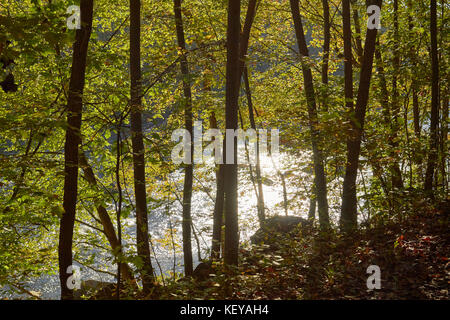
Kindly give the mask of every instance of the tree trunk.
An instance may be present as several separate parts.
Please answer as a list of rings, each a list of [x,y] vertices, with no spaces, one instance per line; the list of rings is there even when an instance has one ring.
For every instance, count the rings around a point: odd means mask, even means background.
[[[343,193],[340,223],[341,230],[345,232],[350,231],[357,227],[357,209],[356,182],[362,136],[363,132],[366,108],[369,96],[370,86],[377,33],[377,29],[367,29],[362,65],[361,67],[359,87],[355,110],[355,119],[351,121],[352,131],[347,142],[347,163],[343,186]],[[381,8],[382,0],[373,0],[369,4],[377,5]]]
[[[213,227],[211,257],[212,260],[218,260],[220,257],[220,250],[222,239],[221,235],[222,233],[223,220],[224,208],[224,165],[216,165],[216,198],[213,216]],[[211,129],[218,129],[217,122],[214,112],[210,120],[211,125],[210,126]],[[225,148],[225,143],[222,147]]]
[[[136,207],[136,224],[137,246],[137,253],[142,263],[142,268],[139,269],[141,275],[144,293],[148,293],[153,285],[153,268],[151,263],[149,243],[147,206],[146,199],[145,168],[145,153],[143,140],[141,106],[141,73],[140,50],[140,7],[141,5],[140,0],[130,0],[130,62],[131,90],[131,127],[134,175],[134,183]]]
[[[355,29],[356,34],[355,36],[357,52],[358,57],[360,64],[362,59],[363,53],[362,41],[361,36],[361,28],[358,10],[357,10],[356,6],[357,0],[351,0],[351,4],[353,7],[353,18]]]
[[[430,136],[430,148],[424,186],[425,191],[431,193],[433,188],[433,179],[435,171],[437,159],[438,141],[438,132],[439,110],[439,66],[438,59],[437,36],[437,7],[436,0],[430,0],[430,26],[431,48],[432,83],[431,84],[432,88],[431,109]]]
[[[251,27],[253,23],[257,8],[257,0],[249,0],[248,8],[247,9],[246,16],[243,29],[241,35],[240,39],[239,56],[239,82],[241,77],[244,72],[244,68],[246,64],[245,61],[245,56],[246,58],[249,43],[249,39],[250,35]]]
[[[315,220],[316,204],[315,187],[313,186],[311,194],[309,209],[308,216],[308,220],[313,221]]]
[[[393,66],[394,71],[393,75],[392,94],[392,103],[393,123],[391,136],[389,139],[391,143],[392,148],[391,153],[391,157],[393,158],[391,166],[391,180],[393,188],[402,189],[403,187],[402,174],[399,165],[398,153],[396,151],[398,148],[397,134],[400,128],[398,120],[399,115],[400,111],[400,105],[398,89],[398,76],[400,72],[400,47],[399,43],[398,0],[394,0],[394,43]]]
[[[294,23],[296,36],[300,53],[305,90],[308,107],[308,113],[312,144],[315,175],[315,182],[317,193],[317,197],[319,217],[319,223],[322,228],[328,228],[329,222],[326,179],[324,170],[323,157],[319,139],[319,132],[317,128],[318,122],[318,118],[312,73],[310,67],[305,63],[304,58],[308,59],[309,55],[301,19],[298,0],[290,0],[291,10]]]
[[[447,173],[448,175],[447,168],[448,164],[447,161],[448,153],[447,149],[448,141],[448,121],[449,105],[449,101],[448,88],[446,94],[444,90],[442,108],[441,131],[441,170],[443,187],[443,191],[448,195],[448,178]]]
[[[185,276],[191,276],[193,272],[193,263],[191,243],[191,224],[192,220],[191,215],[191,204],[193,180],[193,145],[191,142],[191,158],[190,164],[185,164],[185,174],[183,194],[183,219],[182,226]],[[185,41],[181,8],[181,0],[174,0],[174,7],[176,28],[178,47],[181,47],[182,55],[180,61],[181,72],[183,77],[183,83],[185,115],[185,129],[189,131],[191,137],[193,137],[192,97],[189,76],[190,78],[188,63],[185,53],[186,49]]]
[[[239,82],[243,74],[249,114],[250,124],[252,129],[256,130],[256,125],[254,120],[252,100],[248,76],[248,68],[246,64],[246,57],[249,44],[249,40],[251,29],[257,9],[259,1],[255,0],[249,0],[243,29],[241,35],[239,52],[240,50],[240,59]],[[256,172],[258,188],[257,196],[258,218],[261,226],[265,219],[265,212],[261,178],[260,164],[259,159],[259,143],[257,143],[257,147],[256,154],[257,158],[256,163]],[[250,170],[252,170],[251,165],[250,166]]]
[[[60,221],[60,228],[58,252],[59,264],[59,270],[61,290],[61,299],[73,299],[73,292],[67,285],[67,281],[70,275],[67,273],[67,269],[72,263],[72,252],[73,232],[76,213],[77,192],[78,182],[78,150],[81,140],[82,100],[85,81],[86,61],[89,41],[92,28],[93,4],[93,0],[81,0],[80,6],[81,12],[81,29],[76,31],[76,40],[73,47],[73,54],[71,76],[69,87],[67,125],[66,134],[66,138],[64,150],[65,160],[65,171],[63,205],[64,212]]]
[[[345,95],[345,104],[347,112],[353,112],[353,83],[352,48],[352,44],[351,42],[352,38],[352,34],[350,16],[350,0],[343,0],[342,4],[343,8],[342,14],[343,18],[343,27],[344,49],[344,69],[345,89],[344,87]]]
[[[261,172],[260,159],[259,140],[259,136],[257,136],[256,155],[256,167],[255,165],[257,188],[258,192],[257,193],[257,200],[258,216],[261,227],[265,219],[265,207],[263,190]],[[252,98],[250,87],[248,73],[248,69],[246,65],[244,68],[244,77],[245,89],[247,100],[249,116],[251,128],[256,131],[256,125],[254,117]]]
[[[398,164],[399,161],[397,153],[395,152],[398,147],[398,143],[394,142],[397,138],[396,130],[400,129],[395,125],[396,121],[394,121],[394,126],[392,123],[390,102],[389,99],[389,90],[388,92],[386,77],[384,69],[384,65],[380,50],[380,46],[377,40],[375,52],[375,56],[377,63],[377,69],[380,80],[381,90],[381,102],[383,110],[383,114],[384,124],[388,133],[387,139],[390,147],[389,154],[392,160],[389,166],[389,169],[391,177],[391,184],[392,188],[403,188],[403,184],[401,172],[400,168]]]
[[[97,212],[104,231],[106,237],[111,247],[114,254],[120,256],[122,253],[122,249],[118,238],[111,219],[106,209],[102,204],[97,207]],[[81,167],[84,173],[84,177],[86,180],[92,187],[97,188],[97,180],[95,176],[92,168],[88,162],[86,157],[83,151],[80,151],[79,159]],[[134,284],[135,280],[132,273],[130,268],[127,263],[121,263],[121,273],[125,280],[127,280]]]
[[[226,129],[231,129],[236,130],[238,126],[238,101],[240,81],[240,65],[239,61],[240,55],[239,49],[240,31],[240,0],[228,0],[227,46],[226,81]],[[238,233],[237,176],[237,163],[236,140],[234,137],[233,141],[234,147],[233,164],[226,163],[223,166],[225,170],[224,182],[225,200],[225,241],[224,260],[227,265],[238,265],[238,248],[239,244]],[[224,160],[227,153],[225,147],[224,154]]]
[[[322,0],[323,9],[324,17],[324,41],[323,48],[322,71],[322,83],[324,86],[323,107],[322,109],[325,111],[328,111],[328,73],[329,69],[330,43],[331,38],[330,29],[330,13],[328,0]]]

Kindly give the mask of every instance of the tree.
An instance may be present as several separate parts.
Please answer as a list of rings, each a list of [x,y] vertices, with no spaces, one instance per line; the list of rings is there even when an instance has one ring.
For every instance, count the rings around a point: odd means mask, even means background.
[[[130,0],[130,65],[131,87],[131,126],[134,178],[134,184],[136,207],[136,228],[137,250],[141,265],[140,270],[143,286],[144,293],[148,293],[153,285],[153,268],[151,263],[149,242],[147,204],[146,195],[145,170],[145,151],[143,142],[142,121],[142,113],[141,115],[142,102],[140,48],[140,9],[141,7],[140,0]]]
[[[98,205],[97,210],[98,216],[103,227],[103,231],[110,245],[112,250],[119,258],[122,254],[121,242],[119,240],[110,217],[106,209],[103,205]],[[94,172],[92,168],[89,164],[86,156],[82,150],[80,150],[79,161],[84,173],[84,177],[91,186],[96,189],[98,188],[97,181]],[[123,275],[124,279],[134,284],[135,280],[131,270],[127,263],[121,261],[120,266],[121,275]]]
[[[259,136],[257,136],[256,157],[256,163],[255,170],[256,174],[257,192],[256,191],[257,200],[258,217],[259,219],[261,228],[265,219],[265,210],[264,197],[262,185],[261,168],[260,154],[259,143]],[[252,99],[248,74],[248,69],[246,65],[244,68],[244,79],[245,89],[247,100],[250,124],[252,129],[256,131],[256,125],[254,115],[254,109]],[[250,170],[252,170],[251,163],[250,165]]]
[[[225,177],[226,171],[226,164],[219,166],[218,172],[216,176],[217,180],[216,198],[213,217],[212,257],[218,258],[220,253],[221,221],[223,221],[222,213],[225,202],[225,185],[226,181]],[[238,90],[236,94],[238,97],[242,74],[245,72],[245,59],[248,47],[251,28],[256,12],[258,4],[258,0],[250,0],[248,6],[244,26],[239,38],[237,46],[239,62],[237,84]],[[260,189],[258,200],[258,215],[260,222],[264,219],[264,204],[262,192],[262,184],[258,182]],[[226,137],[223,144],[224,158],[226,158],[225,154],[226,144]],[[260,171],[258,163],[257,165],[257,176]],[[236,109],[236,127],[237,125],[237,111]],[[227,83],[229,81],[227,75]],[[236,145],[234,145],[234,149],[236,149]],[[237,200],[237,192],[236,194],[236,202]],[[230,20],[230,15],[227,16]],[[239,13],[240,11],[240,4],[239,6]],[[230,113],[227,114],[231,117]],[[256,178],[260,181],[261,179]]]
[[[431,193],[433,189],[433,180],[435,173],[438,149],[438,133],[439,111],[439,67],[437,41],[437,7],[436,0],[430,0],[430,20],[431,56],[432,79],[431,82],[432,91],[431,102],[431,111],[430,134],[430,147],[424,185],[425,191]]]
[[[322,65],[321,78],[323,86],[322,109],[326,112],[328,111],[328,98],[329,68],[330,47],[331,35],[331,26],[330,17],[329,0],[322,0],[323,16],[323,29],[324,35],[323,50]],[[315,215],[317,199],[316,190],[314,185],[311,189],[310,203],[309,206],[308,219],[312,221],[315,219]]]
[[[346,112],[353,112],[353,61],[352,50],[352,34],[350,18],[350,0],[343,0],[342,3],[343,32],[344,44],[344,74],[345,82],[344,87]]]
[[[252,129],[256,130],[256,124],[254,119],[253,108],[248,72],[248,67],[246,61],[246,57],[248,49],[251,29],[256,13],[259,1],[255,0],[250,0],[248,6],[245,20],[240,40],[240,72],[239,80],[243,76],[249,114],[250,125]],[[265,211],[264,198],[262,185],[260,157],[259,144],[259,136],[257,136],[256,159],[256,164],[255,168],[257,185],[257,203],[258,217],[261,227],[265,219]],[[250,170],[252,170],[251,165],[250,166]]]
[[[59,243],[58,248],[59,268],[59,272],[61,291],[61,299],[73,299],[73,291],[68,287],[67,283],[69,276],[68,269],[72,264],[72,248],[74,224],[76,214],[77,192],[78,189],[79,145],[81,141],[81,127],[83,100],[83,93],[85,81],[86,61],[89,42],[92,28],[93,8],[93,0],[81,0],[80,6],[81,18],[81,29],[76,31],[76,38],[73,48],[73,52],[71,76],[69,86],[69,93],[67,103],[67,120],[66,139],[64,149],[65,169],[63,205],[64,212],[60,220]]]
[[[398,0],[394,0],[394,43],[393,66],[394,71],[393,75],[392,92],[392,103],[393,121],[391,137],[389,138],[391,146],[392,146],[391,155],[393,159],[391,166],[391,179],[393,188],[402,189],[403,187],[402,175],[401,170],[398,164],[398,155],[396,151],[398,148],[398,138],[399,124],[398,118],[400,111],[400,105],[398,87],[398,76],[400,72],[400,65],[401,61],[400,56],[399,31],[399,23]]]
[[[329,66],[330,46],[331,36],[330,27],[331,29],[329,2],[328,0],[322,0],[324,24],[323,26],[324,34],[323,52],[322,65],[322,83],[325,87],[325,94],[323,98],[323,110],[326,111],[328,110],[328,84],[329,80],[328,78]]]
[[[216,193],[214,209],[213,216],[213,230],[212,235],[211,258],[213,260],[218,260],[220,257],[220,250],[222,239],[222,232],[224,208],[224,165],[218,165],[216,169]],[[210,119],[210,129],[217,129],[217,122],[214,112]],[[225,142],[222,147],[225,149]]]
[[[392,117],[391,110],[393,109],[389,100],[389,94],[384,65],[381,53],[379,41],[377,41],[375,51],[375,57],[377,64],[378,75],[380,79],[381,91],[380,101],[383,108],[383,120],[388,133],[388,143],[390,148],[389,153],[392,160],[389,166],[391,177],[391,184],[392,188],[402,189],[403,185],[401,171],[398,164],[398,157],[396,152],[395,152],[398,147],[397,136],[398,124],[398,116]],[[395,94],[393,93],[393,101],[395,98]],[[398,114],[398,110],[393,112]],[[391,121],[393,117],[395,121]]]
[[[355,117],[351,121],[351,130],[347,142],[347,161],[343,185],[343,191],[340,224],[341,230],[345,232],[351,231],[357,227],[357,208],[356,181],[361,145],[361,141],[364,128],[364,124],[367,104],[368,102],[374,55],[377,35],[377,28],[367,29],[362,64],[360,74],[360,78],[357,99],[355,109]],[[376,5],[381,9],[382,0],[369,1],[369,5]]]
[[[182,225],[183,235],[183,247],[185,272],[186,276],[192,275],[193,270],[193,266],[191,242],[191,205],[193,178],[193,144],[191,144],[190,157],[190,164],[185,164],[185,176],[183,192],[183,221]],[[183,83],[185,119],[185,129],[189,132],[191,137],[193,137],[192,95],[191,92],[189,68],[187,59],[185,54],[186,48],[185,41],[181,8],[181,0],[174,0],[174,6],[176,29],[178,45],[182,52],[180,60],[181,73],[183,77]]]
[[[239,61],[240,55],[239,49],[240,31],[240,0],[228,0],[227,46],[226,81],[226,100],[225,104],[226,120],[226,129],[231,129],[236,130],[238,126],[238,103],[240,80],[240,65]],[[234,160],[232,165],[225,160],[224,169],[225,215],[225,241],[224,260],[227,265],[238,265],[238,249],[239,245],[238,228],[237,169],[237,163],[236,140],[234,137],[233,142],[234,147],[233,149],[234,153],[232,156]],[[224,150],[224,159],[228,158],[227,157],[226,147]]]
[[[309,54],[303,29],[299,7],[298,0],[290,0],[291,11],[295,29],[295,32],[299,49],[306,97],[308,108],[308,113],[309,123],[313,153],[313,157],[315,177],[315,188],[317,195],[319,222],[322,228],[329,228],[329,222],[327,192],[326,179],[324,167],[323,153],[320,144],[320,139],[319,132],[317,127],[319,123],[318,119],[314,86],[312,73],[311,69],[308,65],[307,61]]]

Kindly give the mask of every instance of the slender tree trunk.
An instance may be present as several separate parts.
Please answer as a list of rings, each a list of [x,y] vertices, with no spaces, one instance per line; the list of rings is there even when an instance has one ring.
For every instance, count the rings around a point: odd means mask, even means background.
[[[123,119],[121,116],[119,123],[117,127],[116,150],[116,161],[115,174],[118,196],[116,215],[117,231],[118,239],[117,237],[118,243],[119,251],[117,255],[118,260],[117,269],[117,276],[116,299],[120,301],[120,296],[122,277],[122,271],[123,265],[120,261],[122,258],[122,230],[121,219],[122,205],[123,199],[122,188],[120,178],[120,171],[121,149],[121,131]]]
[[[420,118],[421,114],[420,109],[419,92],[420,88],[418,79],[416,74],[412,73],[411,85],[412,87],[413,120],[414,130],[414,134],[417,141],[420,141],[421,137],[421,131]],[[415,155],[413,158],[413,162],[418,166],[417,170],[420,181],[422,180],[423,172],[422,168],[423,164],[422,157],[422,152],[420,144],[415,144]],[[408,26],[412,37],[414,33],[413,28],[414,28],[413,15],[414,9],[412,0],[408,0],[407,4],[408,8]],[[411,62],[413,70],[417,68],[416,46],[411,43],[409,51],[409,58]],[[410,175],[412,177],[412,169]]]
[[[142,262],[142,268],[140,268],[140,272],[142,280],[144,293],[148,293],[153,285],[153,269],[150,256],[148,225],[148,218],[146,196],[145,171],[145,152],[143,140],[141,104],[142,100],[141,93],[142,92],[141,85],[140,38],[140,21],[141,17],[140,10],[141,5],[140,0],[130,0],[130,64],[131,86],[131,127],[134,175],[134,183],[136,206],[136,223],[137,245],[137,252],[138,256]]]
[[[420,116],[419,101],[417,89],[415,83],[412,85],[414,86],[412,90],[413,92],[413,115],[414,129],[415,135],[419,140],[421,135],[420,120]]]
[[[389,95],[384,66],[380,50],[380,45],[377,39],[375,51],[375,56],[377,67],[377,74],[379,78],[381,95],[380,96],[380,102],[382,106],[382,111],[384,124],[386,128],[390,128],[390,121],[391,117]],[[381,183],[386,196],[389,202],[389,211],[393,207],[392,202],[392,197],[390,193],[389,194],[390,189],[382,178],[383,169],[377,164],[376,168],[374,167],[373,170],[376,175],[379,179]],[[373,166],[374,166],[377,160],[373,161]]]
[[[106,209],[102,204],[97,207],[97,212],[104,231],[106,237],[111,247],[113,252],[119,256],[122,254],[122,249],[111,219]],[[95,176],[92,168],[88,162],[84,152],[80,150],[79,161],[84,173],[84,178],[92,187],[97,188],[97,180]],[[121,273],[125,280],[131,281],[134,284],[136,284],[130,268],[127,263],[121,263]]]
[[[449,99],[448,90],[446,95],[444,91],[442,107],[441,134],[441,170],[443,186],[443,191],[448,195],[448,178],[447,173],[448,175],[447,168],[448,164],[447,161],[448,153],[447,149],[448,141],[448,123],[449,103]]]
[[[344,53],[344,69],[345,89],[344,87],[345,95],[345,103],[347,112],[353,112],[353,71],[352,58],[352,44],[351,42],[352,38],[352,34],[350,16],[350,0],[343,0],[342,4],[343,8],[342,10],[343,22]]]
[[[371,78],[372,74],[373,60],[377,34],[377,29],[367,29],[363,59],[363,63],[361,67],[359,87],[355,110],[355,119],[351,121],[352,131],[347,143],[347,163],[343,186],[343,195],[340,222],[341,230],[345,232],[350,231],[357,227],[357,209],[356,182],[362,136],[363,132],[366,108],[369,96]],[[377,5],[381,8],[382,0],[375,0],[368,3]]]
[[[239,82],[243,74],[244,80],[245,89],[249,111],[249,116],[251,127],[252,129],[256,130],[256,125],[254,119],[251,93],[248,76],[248,68],[246,64],[246,57],[248,48],[251,29],[259,2],[258,0],[249,0],[244,25],[240,39],[239,57],[240,61]],[[261,174],[259,158],[259,143],[257,143],[257,147],[256,154],[257,158],[256,169],[257,182],[258,186],[257,196],[258,218],[261,226],[265,219],[265,212],[261,178]]]
[[[391,113],[390,108],[389,95],[383,61],[381,55],[379,42],[377,41],[375,52],[375,56],[377,64],[377,69],[378,75],[380,79],[380,86],[381,94],[380,101],[382,105],[383,113],[383,119],[386,125],[390,125]]]
[[[440,148],[440,163],[442,187],[445,194],[448,194],[447,158],[448,153],[447,151],[448,129],[448,125],[449,89],[448,82],[440,84],[440,91],[439,100],[442,101],[441,118],[441,127]],[[445,13],[446,7],[446,0],[441,0],[441,23],[439,45],[442,49],[446,33],[444,32],[446,17]],[[448,79],[448,68],[444,58],[442,56],[444,50],[440,50],[439,55],[438,62],[442,62],[440,64],[442,68],[441,75],[440,77],[444,79]]]
[[[325,93],[323,99],[323,110],[328,112],[328,74],[329,70],[330,42],[331,37],[330,30],[330,13],[328,0],[322,0],[323,9],[324,17],[324,40],[323,49],[322,72],[322,83],[325,88]]]
[[[415,74],[412,74],[412,84],[413,106],[413,116],[414,130],[416,138],[420,140],[420,111],[419,106],[418,89],[417,80]],[[413,19],[410,12],[413,11],[412,0],[408,0],[407,4],[409,9],[408,18],[408,24],[409,30],[413,30],[414,26]],[[415,52],[415,46],[411,45],[409,53],[413,68],[416,68],[417,62]]]
[[[311,194],[310,204],[309,209],[308,216],[308,220],[313,221],[315,220],[316,204],[315,187],[313,186]]]
[[[398,153],[396,151],[398,148],[398,132],[400,128],[398,119],[400,111],[400,105],[398,89],[398,76],[400,72],[400,61],[399,28],[399,24],[398,20],[399,16],[398,11],[398,0],[394,0],[394,43],[393,66],[394,71],[393,75],[392,92],[392,103],[393,123],[391,135],[389,139],[391,141],[392,149],[391,154],[392,158],[391,171],[391,180],[393,188],[402,189],[403,185],[402,174],[399,165]]]
[[[240,39],[239,56],[239,82],[241,77],[244,72],[244,68],[246,64],[245,60],[247,53],[248,48],[251,29],[256,13],[258,2],[257,0],[249,0],[248,8],[247,9],[246,16],[243,29],[241,35]]]
[[[430,0],[430,26],[431,48],[432,81],[431,85],[432,87],[431,110],[430,135],[430,148],[426,172],[424,190],[431,193],[433,187],[433,179],[436,167],[438,148],[438,132],[439,110],[439,64],[438,59],[437,36],[437,7],[436,0]]]
[[[238,99],[240,83],[240,65],[239,61],[240,55],[239,49],[240,29],[240,0],[228,0],[227,46],[226,81],[226,129],[231,129],[236,130],[238,126]],[[225,184],[225,241],[224,260],[227,265],[238,265],[238,249],[239,245],[238,230],[238,217],[237,186],[237,164],[236,139],[233,139],[234,148],[234,152],[233,156],[234,160],[232,164],[227,163],[223,165],[225,170],[224,182]],[[226,159],[227,152],[225,147],[224,154]]]
[[[260,159],[259,140],[259,136],[257,136],[256,157],[256,167],[255,165],[257,188],[258,192],[257,193],[257,198],[258,216],[261,227],[265,219],[265,207],[263,190],[261,172]],[[251,128],[256,131],[256,125],[254,117],[252,98],[249,81],[248,72],[248,68],[246,65],[244,68],[244,76],[245,88],[247,100],[249,116]]]
[[[185,275],[187,276],[191,276],[193,272],[193,263],[191,243],[191,225],[192,221],[191,214],[191,204],[193,180],[193,166],[192,162],[193,158],[193,145],[191,142],[191,158],[190,164],[185,164],[185,176],[183,194],[183,221],[182,225],[183,235],[183,246]],[[192,97],[189,76],[190,78],[188,63],[185,53],[186,48],[185,41],[181,8],[181,0],[174,0],[174,6],[176,29],[178,45],[181,49],[183,53],[180,60],[181,71],[183,78],[184,104],[185,108],[185,127],[189,132],[191,137],[193,137]]]
[[[60,228],[58,252],[61,293],[61,299],[73,299],[73,292],[67,285],[67,281],[70,275],[67,271],[68,267],[72,265],[72,252],[73,232],[76,213],[77,192],[78,182],[78,150],[81,139],[82,102],[85,79],[86,61],[89,41],[92,28],[93,4],[93,0],[81,0],[80,6],[81,14],[81,29],[76,31],[76,40],[73,47],[73,55],[71,77],[69,86],[67,126],[66,133],[66,138],[64,150],[65,160],[65,168],[64,191],[63,204],[64,212],[60,221]]]
[[[321,75],[322,79],[322,83],[324,86],[324,94],[322,98],[323,99],[322,103],[323,105],[322,109],[326,112],[328,111],[328,86],[329,78],[328,80],[329,64],[329,56],[331,35],[330,32],[330,19],[329,0],[322,0],[324,24],[324,41],[323,50],[322,69],[322,73]],[[310,205],[309,208],[308,219],[313,221],[315,218],[316,205],[317,201],[316,188],[313,186],[311,189]],[[324,158],[324,162],[326,161]]]
[[[319,132],[317,127],[318,123],[318,119],[315,94],[312,73],[310,68],[304,60],[308,59],[309,55],[301,19],[298,0],[290,0],[291,10],[294,23],[296,36],[299,48],[306,96],[308,107],[308,113],[312,144],[315,175],[315,183],[317,192],[317,196],[319,216],[319,222],[322,228],[328,228],[329,224],[329,220],[327,196],[326,176],[325,176],[323,155],[320,145]]]
[[[362,41],[361,36],[361,28],[358,11],[356,7],[356,4],[357,0],[353,0],[351,1],[353,12],[353,17],[356,35],[355,36],[357,52],[360,64],[362,59],[363,53]]]
[[[400,128],[394,124],[392,124],[391,111],[391,104],[389,100],[389,92],[388,90],[383,60],[381,55],[379,42],[377,41],[375,52],[375,56],[377,63],[377,69],[380,80],[381,90],[381,102],[383,110],[383,114],[384,124],[387,130],[388,134],[388,142],[390,147],[389,154],[392,160],[389,166],[390,173],[391,177],[391,186],[398,189],[403,187],[403,183],[402,178],[401,171],[398,164],[399,161],[397,153],[395,151],[398,147],[398,143],[395,142],[397,135],[396,131]]]
[[[224,165],[216,165],[216,198],[213,216],[213,227],[211,257],[212,260],[218,260],[220,257],[220,249],[222,241],[222,232],[224,208]],[[210,129],[218,129],[217,122],[214,112],[210,119]],[[222,147],[225,148],[225,143]]]

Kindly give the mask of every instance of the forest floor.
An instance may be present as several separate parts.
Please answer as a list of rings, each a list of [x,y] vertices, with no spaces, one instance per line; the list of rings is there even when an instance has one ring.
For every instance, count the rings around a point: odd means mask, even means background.
[[[373,219],[369,227],[362,228],[350,236],[342,236],[334,230],[323,235],[317,230],[312,230],[307,234],[277,235],[273,242],[277,246],[260,246],[241,251],[242,258],[238,268],[224,273],[222,265],[213,265],[212,273],[207,275],[203,280],[184,280],[173,281],[160,289],[150,298],[167,299],[323,299],[449,299],[448,291],[450,282],[450,258],[449,200],[439,209],[421,202],[409,206],[410,209],[396,215],[395,219]],[[368,290],[366,282],[369,276],[366,269],[371,265],[380,266],[381,276],[381,289]]]

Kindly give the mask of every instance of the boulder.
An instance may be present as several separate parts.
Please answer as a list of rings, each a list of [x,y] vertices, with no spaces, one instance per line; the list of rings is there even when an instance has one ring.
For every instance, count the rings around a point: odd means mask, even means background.
[[[99,281],[90,279],[81,282],[81,288],[74,291],[74,299],[82,299],[82,296],[85,296],[91,299],[108,300],[115,299],[116,295],[116,283]]]
[[[311,226],[311,222],[307,220],[300,217],[292,216],[275,216],[270,218],[266,219],[262,227],[256,231],[254,235],[250,237],[251,243],[254,244],[260,244],[264,243],[269,245],[274,244],[274,236],[277,234],[286,234],[291,233],[296,227],[300,227],[303,230],[305,230]]]
[[[201,262],[194,270],[192,275],[194,279],[201,281],[208,279],[210,274],[214,273],[211,262],[209,261],[204,261],[206,262]]]

